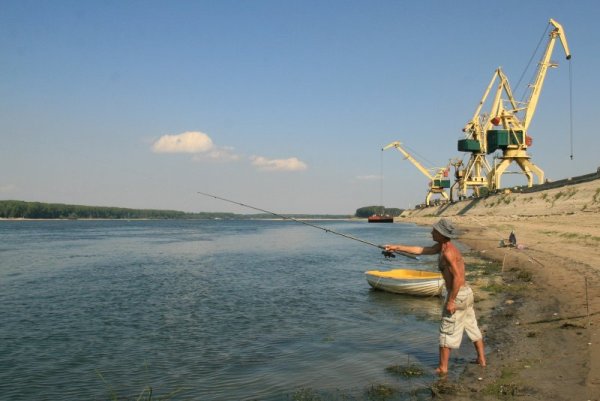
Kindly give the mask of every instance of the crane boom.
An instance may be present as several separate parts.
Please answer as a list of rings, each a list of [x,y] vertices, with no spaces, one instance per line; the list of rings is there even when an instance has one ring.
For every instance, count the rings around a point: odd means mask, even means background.
[[[493,76],[480,101],[471,120],[467,123],[463,129],[468,139],[478,141],[481,152],[486,152],[486,142],[485,134],[492,126],[494,121],[500,121],[496,119],[506,118],[511,114],[518,110],[518,104],[514,97],[508,79],[500,66],[494,72]],[[489,113],[482,113],[482,109],[496,81],[498,81]],[[507,95],[507,100],[512,108],[509,114],[504,107],[502,95],[503,92]]]
[[[404,155],[406,159],[412,162],[419,171],[423,173],[426,177],[433,181],[434,178],[432,174],[423,166],[407,152],[401,147],[401,142],[396,141],[389,144],[382,149],[382,152],[390,148],[394,147]]]
[[[498,67],[495,71],[489,84],[486,89],[482,98],[479,103],[471,120],[462,131],[469,132],[474,125],[480,120],[482,108],[497,79],[499,80],[494,100],[492,104],[490,118],[497,116],[501,101],[501,94],[503,89],[506,93],[509,101],[514,110],[518,108],[516,100],[515,100],[510,86],[508,80],[501,67]]]
[[[547,72],[548,68],[553,68],[557,66],[556,64],[551,62],[550,58],[552,54],[557,38],[559,39],[564,49],[567,61],[571,59],[571,54],[567,42],[563,27],[556,21],[550,18],[549,22],[554,28],[550,33],[550,38],[547,44],[546,49],[539,64],[538,70],[534,82],[530,85],[531,91],[529,98],[527,102],[527,107],[523,121],[523,125],[526,132],[536,110],[537,105]]]
[[[395,141],[382,148],[382,152],[390,148],[395,147],[400,152],[422,173],[430,180],[428,191],[425,202],[425,204],[429,207],[432,196],[436,195],[440,195],[447,201],[450,199],[444,188],[450,188],[450,182],[447,178],[449,170],[449,167],[443,168],[437,168],[434,175],[406,151],[401,146],[401,142]]]

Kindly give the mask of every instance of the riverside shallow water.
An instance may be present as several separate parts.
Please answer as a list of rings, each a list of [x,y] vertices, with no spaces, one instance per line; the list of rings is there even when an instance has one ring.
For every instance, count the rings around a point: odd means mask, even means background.
[[[435,258],[385,260],[376,248],[289,221],[1,221],[0,226],[0,399],[25,400],[134,399],[149,385],[156,397],[180,390],[172,399],[219,400],[271,400],[292,399],[296,393],[309,391],[329,399],[363,399],[370,387],[385,384],[398,390],[393,399],[408,399],[410,392],[431,383],[434,377],[430,374],[408,380],[386,373],[386,367],[409,362],[429,372],[437,365],[437,330],[441,301],[436,298],[414,298],[371,290],[364,277],[365,270],[400,268],[435,269]],[[316,224],[378,244],[393,242],[431,244],[430,229],[408,224],[370,224],[353,221],[321,221]]]

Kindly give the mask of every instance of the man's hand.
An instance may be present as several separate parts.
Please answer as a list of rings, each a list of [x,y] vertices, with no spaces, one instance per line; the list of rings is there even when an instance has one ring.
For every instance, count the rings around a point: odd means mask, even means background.
[[[448,301],[446,304],[446,309],[450,314],[454,314],[456,310],[455,300],[448,300]]]

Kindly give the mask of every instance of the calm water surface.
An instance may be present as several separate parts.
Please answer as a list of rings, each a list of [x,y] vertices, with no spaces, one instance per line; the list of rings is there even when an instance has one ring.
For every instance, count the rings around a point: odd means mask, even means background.
[[[313,392],[324,399],[366,399],[365,390],[381,383],[399,389],[394,399],[410,399],[409,392],[425,387],[435,379],[430,374],[409,381],[386,373],[385,368],[397,364],[415,363],[429,371],[437,364],[437,330],[440,300],[435,298],[419,299],[370,290],[363,273],[367,270],[406,267],[435,270],[435,259],[385,261],[376,248],[292,222],[278,221],[2,221],[0,225],[0,400],[75,400],[136,399],[145,387],[152,386],[156,398],[180,390],[172,399],[199,400],[289,400],[303,392]],[[370,225],[362,222],[331,221],[317,224],[376,243],[401,242],[419,244],[430,243],[430,229],[407,224]]]

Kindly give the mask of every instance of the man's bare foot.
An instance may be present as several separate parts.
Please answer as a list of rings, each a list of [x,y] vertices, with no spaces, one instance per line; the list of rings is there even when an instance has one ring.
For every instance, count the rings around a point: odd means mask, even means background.
[[[447,369],[443,369],[439,367],[437,368],[435,369],[437,370],[435,370],[438,375],[445,375],[449,372],[448,371]]]
[[[482,367],[486,367],[486,360],[484,359],[480,359],[479,358],[472,360],[471,363],[474,364],[480,365]]]

